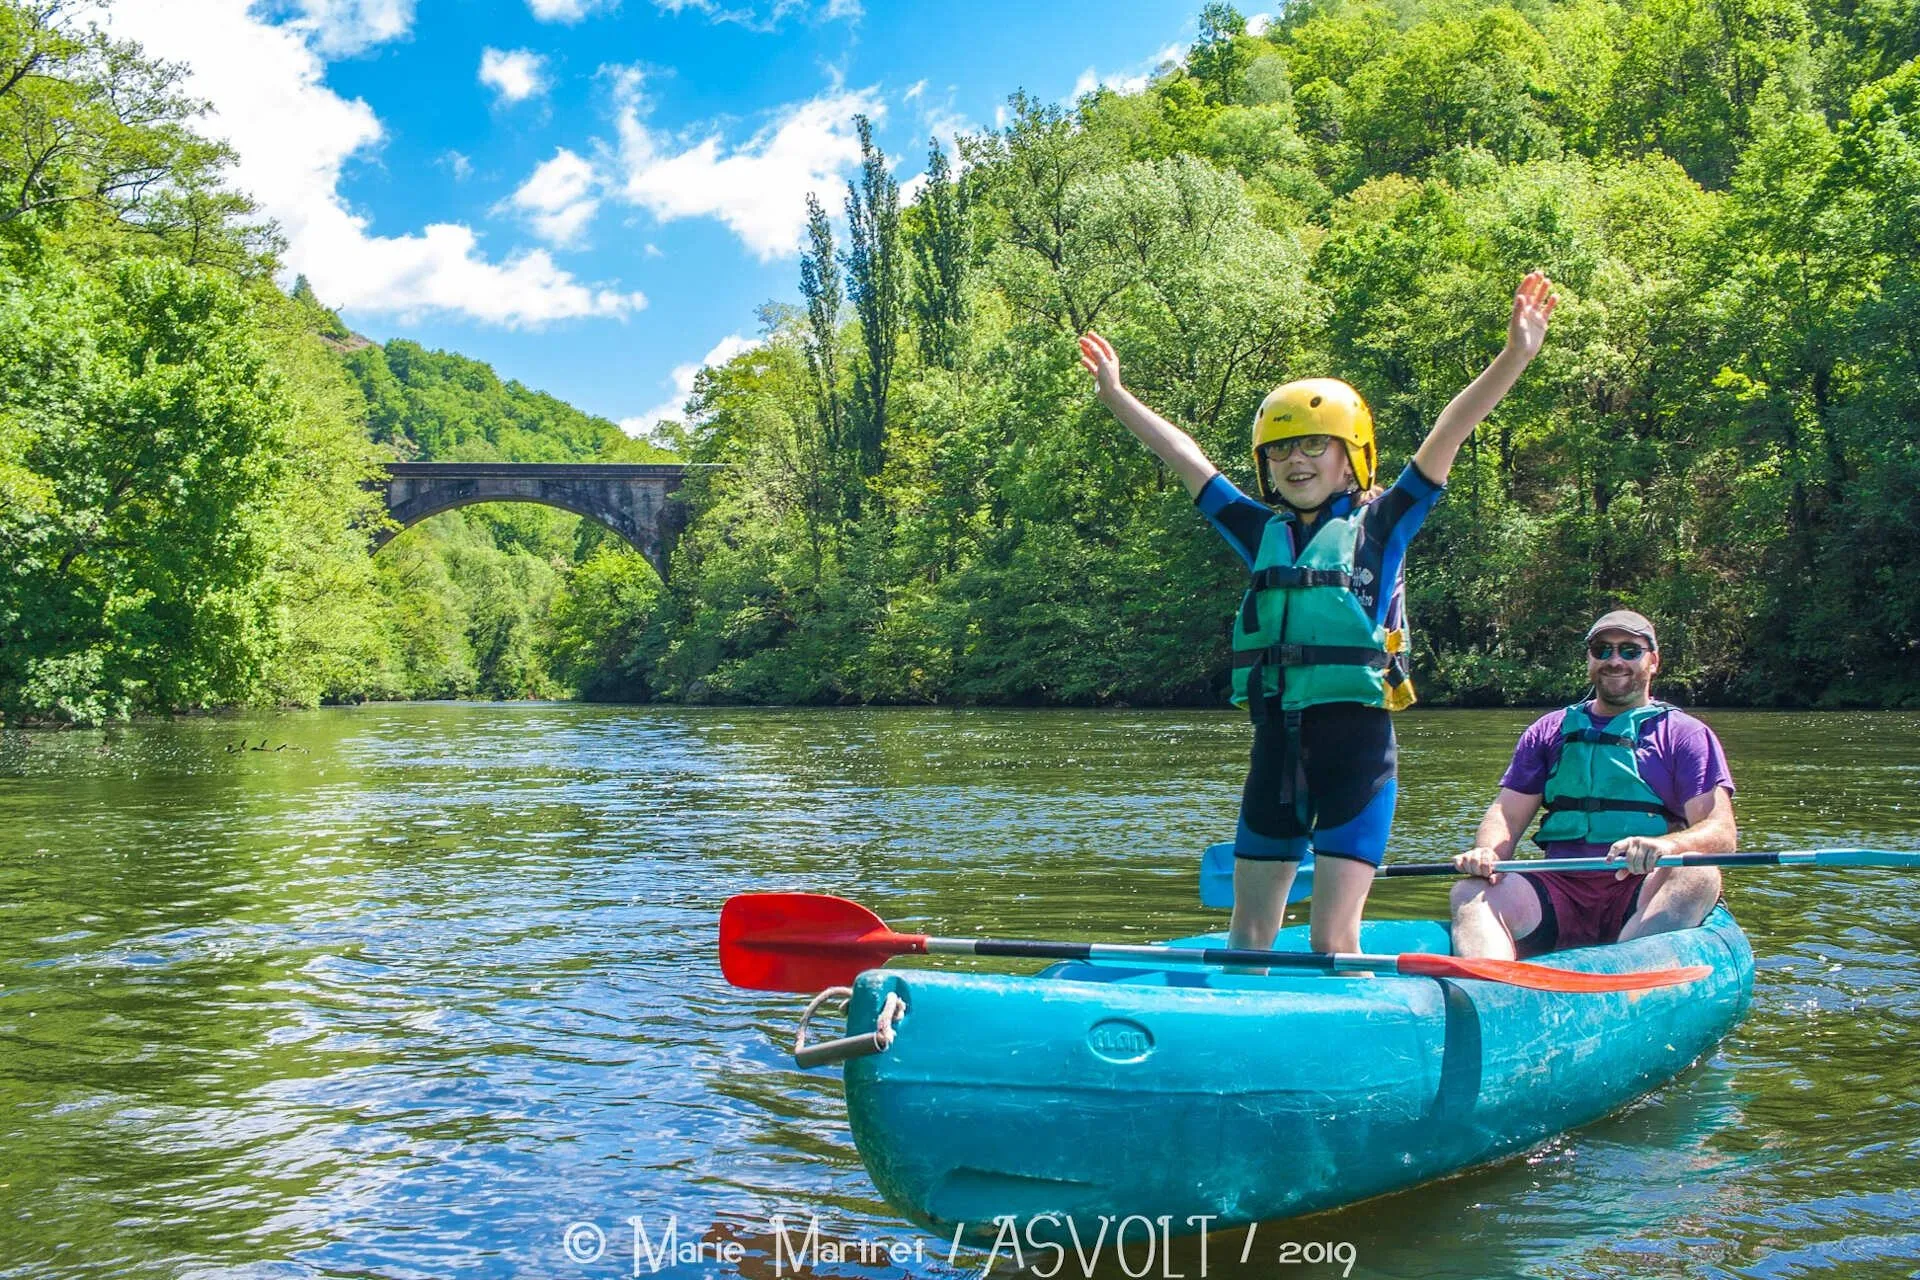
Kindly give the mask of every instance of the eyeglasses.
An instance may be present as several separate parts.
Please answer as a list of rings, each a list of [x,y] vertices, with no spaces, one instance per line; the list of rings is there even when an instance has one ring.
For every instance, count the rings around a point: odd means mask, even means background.
[[[1605,661],[1617,654],[1623,662],[1636,662],[1648,649],[1641,644],[1630,642],[1615,644],[1602,642],[1589,644],[1588,651],[1593,660]]]
[[[1325,434],[1312,434],[1275,441],[1262,446],[1262,457],[1271,462],[1283,461],[1297,449],[1306,458],[1318,458],[1324,455],[1332,445],[1335,437]]]

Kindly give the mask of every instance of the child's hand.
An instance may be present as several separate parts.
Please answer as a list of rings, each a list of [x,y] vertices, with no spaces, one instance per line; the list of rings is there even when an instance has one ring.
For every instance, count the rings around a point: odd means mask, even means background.
[[[1108,342],[1096,332],[1090,331],[1079,339],[1082,366],[1095,378],[1097,395],[1103,400],[1122,389],[1118,357]]]
[[[1550,317],[1559,299],[1551,291],[1551,282],[1545,274],[1536,270],[1524,279],[1516,294],[1509,323],[1507,348],[1529,361],[1535,356],[1543,343]]]

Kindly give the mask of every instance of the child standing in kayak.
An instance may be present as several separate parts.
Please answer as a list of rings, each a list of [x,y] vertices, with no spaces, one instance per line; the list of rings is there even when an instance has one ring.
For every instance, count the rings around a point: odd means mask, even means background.
[[[1113,348],[1092,331],[1080,339],[1081,357],[1103,404],[1181,479],[1201,510],[1248,564],[1253,576],[1234,623],[1234,703],[1248,708],[1255,739],[1236,832],[1231,946],[1266,949],[1278,933],[1294,873],[1311,846],[1316,859],[1309,941],[1316,952],[1357,952],[1365,898],[1386,850],[1396,795],[1397,749],[1389,712],[1412,704],[1402,570],[1406,547],[1440,494],[1460,447],[1537,355],[1557,300],[1545,275],[1534,271],[1516,291],[1504,350],[1442,413],[1399,478],[1384,492],[1375,488],[1377,457],[1371,413],[1355,389],[1332,378],[1291,382],[1268,394],[1254,417],[1252,438],[1259,502],[1227,482],[1194,441],[1126,391]]]

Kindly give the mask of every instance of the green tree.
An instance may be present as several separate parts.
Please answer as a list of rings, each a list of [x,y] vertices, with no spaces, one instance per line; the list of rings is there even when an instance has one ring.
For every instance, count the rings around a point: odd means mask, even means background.
[[[903,222],[905,238],[912,257],[914,290],[912,300],[917,346],[923,363],[949,370],[957,369],[967,324],[967,284],[972,252],[966,184],[954,180],[945,152],[934,138],[929,145],[926,186]]]
[[[1345,85],[1353,101],[1345,120],[1346,134],[1356,143],[1365,176],[1422,169],[1431,159],[1459,147],[1480,147],[1507,161],[1557,156],[1561,143],[1542,112],[1540,99],[1550,90],[1555,69],[1545,41],[1526,19],[1509,8],[1493,8],[1471,18],[1446,18],[1420,23],[1405,33],[1388,54],[1358,69]]]
[[[1215,1],[1204,6],[1200,14],[1197,39],[1189,51],[1186,63],[1189,74],[1202,85],[1207,102],[1220,105],[1237,102],[1242,98],[1246,71],[1251,59],[1250,51],[1241,41],[1247,30],[1246,20],[1232,5]]]
[[[846,257],[847,293],[858,317],[865,361],[856,375],[853,422],[849,445],[857,474],[864,479],[877,474],[884,458],[888,420],[888,400],[906,305],[906,265],[902,258],[898,186],[889,171],[884,155],[873,141],[871,123],[864,115],[854,119],[862,149],[859,183],[849,183],[846,207],[850,242]]]
[[[551,610],[551,629],[547,639],[547,664],[555,678],[588,699],[641,700],[648,690],[633,668],[660,589],[660,580],[644,557],[626,547],[604,546],[574,568],[554,594]]]
[[[841,460],[846,438],[838,362],[842,289],[831,225],[816,197],[810,192],[807,198],[808,246],[801,259],[801,292],[806,306],[807,324],[804,349],[809,370],[825,456],[835,466]]]
[[[248,697],[272,654],[274,596],[268,577],[272,506],[286,483],[283,459],[292,425],[269,350],[254,327],[254,310],[234,287],[183,266],[158,262],[126,264],[100,283],[63,269],[5,283],[0,305],[0,412],[32,424],[22,462],[40,481],[41,511],[9,526],[5,558],[14,568],[0,587],[0,616],[9,620],[9,643],[0,647],[0,703],[10,714],[90,721],[138,710],[215,705]]]
[[[1705,5],[1686,0],[1642,0],[1627,20],[1619,62],[1611,86],[1611,107],[1605,129],[1610,148],[1635,154],[1658,149],[1674,157],[1703,185],[1719,188],[1728,183],[1749,130],[1749,115],[1764,85],[1785,69],[1804,73],[1807,42],[1806,14],[1799,0],[1713,0]]]
[[[998,135],[980,140],[977,159],[984,170],[981,191],[989,212],[985,229],[997,283],[1019,318],[1076,334],[1092,327],[1128,282],[1117,256],[1089,230],[1082,193],[1084,183],[1120,158],[1110,136],[1091,130],[1077,130],[1062,109],[1016,93],[1009,101],[1011,120]]]

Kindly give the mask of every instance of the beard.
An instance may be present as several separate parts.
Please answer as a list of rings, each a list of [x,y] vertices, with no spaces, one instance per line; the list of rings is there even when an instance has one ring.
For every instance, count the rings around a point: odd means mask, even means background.
[[[1619,706],[1640,701],[1646,694],[1650,685],[1650,676],[1636,671],[1629,671],[1622,674],[1596,673],[1593,682],[1597,695],[1608,704]]]

